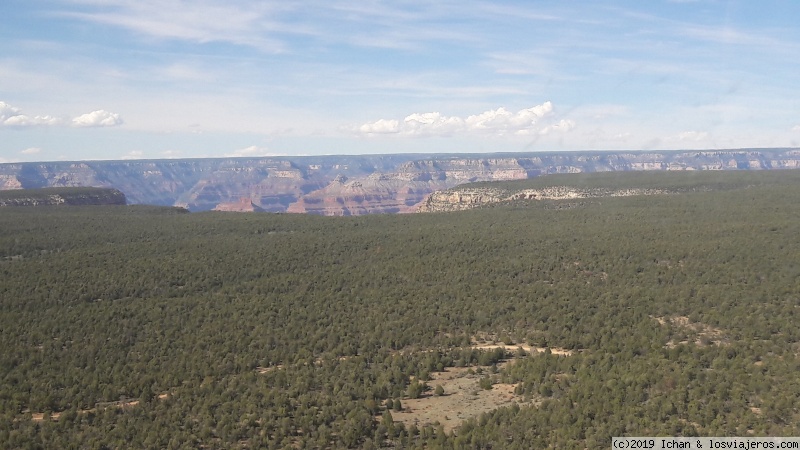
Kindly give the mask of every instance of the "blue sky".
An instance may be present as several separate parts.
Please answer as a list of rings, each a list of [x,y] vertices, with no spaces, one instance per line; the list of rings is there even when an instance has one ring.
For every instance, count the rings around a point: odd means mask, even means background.
[[[430,152],[480,152],[779,147],[800,146],[800,26],[800,2],[792,0],[509,1],[441,0],[437,2],[365,0],[360,1],[126,0],[2,0],[0,8],[0,162],[99,159]]]

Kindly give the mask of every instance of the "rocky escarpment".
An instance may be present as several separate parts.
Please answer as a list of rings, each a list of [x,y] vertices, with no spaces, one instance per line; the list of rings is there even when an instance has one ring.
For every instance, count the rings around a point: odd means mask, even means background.
[[[221,203],[216,206],[212,211],[233,212],[263,212],[264,210],[252,203],[252,200],[248,198],[242,198],[237,202],[231,202]]]
[[[9,206],[41,206],[64,205],[70,206],[91,205],[127,205],[126,199],[123,193],[115,189],[91,188],[44,188],[42,189],[24,189],[4,191],[0,192],[0,207]]]
[[[414,205],[432,191],[432,185],[429,180],[404,179],[382,174],[374,174],[364,178],[360,178],[352,180],[344,176],[337,176],[333,181],[323,188],[303,196],[287,208],[288,213],[309,213],[325,215],[357,215],[377,213],[399,213],[412,211]]]
[[[605,197],[619,197],[641,195],[661,195],[678,192],[670,189],[649,189],[641,188],[619,189],[585,189],[566,186],[554,186],[540,189],[525,189],[515,192],[502,189],[483,188],[471,189],[456,189],[432,193],[418,208],[417,212],[440,212],[457,211],[471,209],[493,203],[506,202],[517,200],[555,200],[578,199]]]
[[[340,215],[401,212],[412,211],[432,193],[470,182],[529,179],[542,175],[618,171],[758,170],[800,168],[800,152],[796,149],[755,149],[720,151],[606,152],[550,152],[499,154],[441,154],[228,158],[171,160],[53,162],[0,164],[0,190],[27,188],[87,186],[115,188],[125,193],[128,203],[179,206],[195,211],[229,208],[243,198],[250,199],[255,210]]]
[[[398,213],[415,212],[419,204],[431,193],[437,190],[446,189],[465,182],[522,179],[528,178],[527,170],[514,158],[467,159],[463,158],[444,158],[406,162],[393,170],[385,172],[375,172],[369,175],[352,178],[340,175],[325,187],[307,194],[303,196],[287,208],[288,213],[310,213],[328,215],[355,215],[379,213]]]

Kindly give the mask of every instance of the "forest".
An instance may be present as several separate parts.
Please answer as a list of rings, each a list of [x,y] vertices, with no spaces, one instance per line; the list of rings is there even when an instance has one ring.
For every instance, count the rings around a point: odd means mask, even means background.
[[[282,214],[190,213],[178,208],[139,206],[0,207],[0,449],[206,448],[386,448],[451,449],[609,448],[613,436],[800,436],[800,206],[800,171],[566,175],[497,184],[501,189],[566,184],[603,188],[655,186],[675,189],[677,194],[586,199],[562,209],[559,201],[521,201],[453,213],[332,217]],[[509,405],[471,417],[449,430],[434,422],[408,425],[396,419],[413,399],[447,395],[435,385],[436,375],[452,368],[468,369],[480,376],[480,390],[511,384],[515,398]],[[475,347],[478,340],[507,343],[509,350]],[[509,351],[524,345],[544,352]]]

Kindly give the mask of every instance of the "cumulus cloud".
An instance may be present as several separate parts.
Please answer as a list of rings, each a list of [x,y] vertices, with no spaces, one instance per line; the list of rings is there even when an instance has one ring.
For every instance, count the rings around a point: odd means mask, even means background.
[[[37,154],[41,152],[41,148],[33,147],[22,150],[20,153],[26,155],[32,155]]]
[[[0,100],[0,122],[4,122],[8,119],[15,116],[19,115],[20,110]]]
[[[20,109],[4,102],[0,101],[0,126],[18,127],[22,127],[40,125],[56,125],[64,122],[60,119],[49,115],[41,116],[30,116],[22,113]]]
[[[395,120],[380,119],[380,120],[374,122],[361,125],[358,129],[359,132],[365,134],[386,134],[399,133],[401,130],[399,121]]]
[[[26,126],[47,125],[57,125],[63,123],[61,119],[51,116],[37,116],[31,117],[21,114],[8,118],[4,123],[8,126],[18,126],[22,127]]]
[[[97,110],[75,117],[72,121],[72,125],[78,127],[111,127],[120,125],[124,122],[118,114],[103,110]]]
[[[365,135],[396,134],[414,136],[447,136],[459,133],[480,133],[494,135],[524,135],[545,134],[556,131],[566,132],[575,127],[575,122],[566,119],[554,120],[554,106],[548,101],[542,104],[514,112],[502,107],[462,118],[457,116],[447,116],[438,112],[416,113],[407,116],[402,121],[391,119],[382,119],[360,125],[356,129],[356,133]]]
[[[413,114],[406,117],[403,122],[403,130],[407,133],[421,135],[448,135],[458,131],[464,128],[464,120],[458,117],[451,117],[445,116],[436,111],[431,113]]]
[[[539,121],[540,119],[553,113],[553,108],[552,103],[548,101],[541,105],[539,105],[513,113],[502,107],[495,110],[489,110],[477,115],[470,116],[465,120],[469,128],[475,130],[493,130],[503,133],[508,132],[531,131]]]
[[[22,112],[21,109],[0,100],[0,126],[15,127],[46,126],[52,126],[69,124],[76,127],[105,127],[121,125],[123,122],[119,114],[114,113],[103,110],[99,110],[80,115],[71,120],[66,120],[62,118],[49,115],[41,115],[31,116]]]

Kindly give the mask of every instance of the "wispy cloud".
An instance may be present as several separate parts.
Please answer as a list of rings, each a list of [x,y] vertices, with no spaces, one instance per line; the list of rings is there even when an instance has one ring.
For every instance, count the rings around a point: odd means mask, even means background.
[[[536,52],[496,52],[488,55],[488,59],[486,65],[494,70],[497,74],[520,75],[546,75],[554,72],[554,62],[549,58],[544,57],[540,54]]]
[[[24,155],[33,155],[37,154],[41,152],[41,148],[35,147],[31,147],[23,150],[20,153]]]
[[[555,20],[554,16],[538,13],[529,8],[504,8],[486,1],[447,1],[419,3],[378,0],[367,2],[354,2],[342,0],[311,0],[303,2],[254,2],[247,0],[198,0],[188,4],[182,0],[60,0],[66,6],[52,13],[57,16],[124,29],[150,39],[179,40],[201,43],[221,42],[250,47],[270,53],[285,53],[295,50],[293,38],[300,36],[327,43],[343,43],[359,47],[410,50],[419,50],[434,42],[470,42],[477,43],[481,41],[466,23],[470,21],[484,19],[489,12],[496,17],[512,16],[529,20]],[[450,26],[438,26],[444,21],[450,22]]]
[[[148,38],[181,40],[199,43],[221,42],[250,47],[270,53],[284,53],[292,50],[292,39],[300,35],[328,42],[344,42],[355,46],[402,49],[418,48],[419,44],[429,41],[476,40],[470,33],[445,27],[430,27],[431,22],[463,13],[466,9],[453,2],[439,2],[428,5],[397,4],[393,2],[381,1],[355,3],[341,0],[296,2],[254,2],[247,0],[198,0],[188,5],[181,0],[62,0],[66,5],[82,7],[80,11],[62,9],[54,13],[59,16],[124,29]],[[346,33],[333,24],[348,24]]]
[[[181,151],[177,150],[166,150],[162,152],[161,153],[161,157],[168,159],[174,159],[181,158],[184,156]]]
[[[696,142],[705,140],[709,137],[709,133],[704,131],[685,131],[680,133],[676,136],[677,140],[682,141],[694,141]]]
[[[756,34],[750,33],[728,26],[721,27],[717,26],[705,26],[689,25],[683,27],[678,30],[683,35],[700,40],[709,41],[722,44],[743,45],[754,45],[772,47],[783,44],[778,40],[762,34]]]
[[[295,32],[299,30],[270,19],[279,11],[291,7],[286,4],[271,2],[252,2],[238,1],[224,2],[209,0],[200,0],[189,5],[179,0],[141,0],[133,2],[125,0],[72,0],[68,3],[84,6],[85,11],[60,11],[59,15],[126,29],[145,36],[166,39],[177,39],[203,43],[214,42],[226,42],[254,47],[267,51],[278,52],[284,49],[282,43],[270,37],[268,32]]]
[[[538,131],[538,134],[544,135],[548,134],[552,132],[566,132],[570,131],[575,128],[576,124],[574,121],[567,119],[562,119],[557,122],[551,125],[546,126],[542,128]]]

